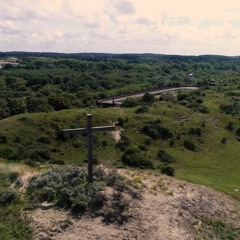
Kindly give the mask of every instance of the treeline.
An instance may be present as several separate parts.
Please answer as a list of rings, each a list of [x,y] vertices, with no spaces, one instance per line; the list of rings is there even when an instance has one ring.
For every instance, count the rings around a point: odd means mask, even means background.
[[[14,115],[27,112],[39,112],[84,107],[96,107],[98,99],[121,95],[160,88],[190,85],[207,86],[213,83],[219,85],[230,84],[234,85],[239,84],[240,61],[238,57],[210,56],[183,56],[148,54],[117,54],[87,53],[73,54],[55,53],[3,52],[0,55],[0,59],[6,62],[0,70],[0,119]],[[189,77],[189,73],[193,73],[192,77]]]

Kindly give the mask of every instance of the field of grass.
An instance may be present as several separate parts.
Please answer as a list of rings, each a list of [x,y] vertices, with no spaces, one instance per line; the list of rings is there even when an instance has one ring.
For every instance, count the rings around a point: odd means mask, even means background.
[[[15,193],[14,189],[10,187],[13,183],[15,183],[17,179],[23,171],[29,171],[29,167],[22,164],[14,163],[9,163],[0,158],[0,239],[5,240],[10,240],[8,239],[17,240],[24,240],[31,239],[32,235],[32,231],[28,223],[22,217],[22,209],[26,206],[19,196],[16,196],[14,200],[11,200],[11,193]]]
[[[240,200],[240,163],[239,159],[240,153],[240,142],[236,139],[235,132],[240,126],[239,115],[221,113],[219,105],[231,102],[231,97],[227,96],[221,92],[213,89],[211,90],[202,90],[200,96],[204,102],[200,105],[207,107],[208,112],[199,112],[193,107],[188,107],[179,103],[174,100],[175,92],[170,100],[158,101],[148,106],[144,113],[134,113],[139,107],[132,108],[84,109],[64,110],[56,112],[18,115],[0,121],[0,157],[7,158],[11,162],[21,161],[35,167],[45,167],[57,164],[73,163],[79,165],[85,164],[87,156],[86,136],[64,137],[60,134],[62,129],[82,127],[86,126],[86,114],[90,112],[93,114],[93,125],[110,125],[122,117],[125,125],[117,128],[124,128],[123,135],[129,139],[131,147],[138,148],[150,139],[150,144],[141,154],[153,163],[156,172],[160,172],[163,165],[157,157],[158,150],[163,150],[174,158],[175,162],[170,164],[175,170],[175,174],[177,178],[208,186],[224,192]],[[105,133],[94,133],[94,151],[93,155],[97,157],[99,163],[103,163],[112,166],[122,166],[121,160],[123,153],[115,144],[110,132]],[[174,134],[170,139],[152,139],[141,131],[150,121],[159,119],[162,125]],[[188,139],[195,144],[197,150],[191,151],[185,148],[183,142]],[[200,136],[189,134],[190,128],[200,128],[201,132]],[[226,130],[226,126],[231,121],[233,125],[233,131]],[[226,142],[222,143],[222,138],[226,138]]]

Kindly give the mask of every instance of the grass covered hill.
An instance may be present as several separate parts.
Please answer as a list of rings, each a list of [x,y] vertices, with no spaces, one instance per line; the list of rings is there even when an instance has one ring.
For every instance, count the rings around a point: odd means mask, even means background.
[[[74,240],[79,234],[79,228],[91,230],[83,233],[87,239],[90,233],[96,236],[100,233],[102,237],[122,236],[123,230],[126,237],[130,236],[135,239],[140,235],[144,240],[150,233],[157,238],[162,235],[171,237],[205,239],[239,239],[240,163],[240,57],[208,56],[174,56],[147,54],[69,54],[12,52],[0,54],[0,240],[22,240],[38,238],[49,239],[56,235],[58,239],[67,240],[70,233]],[[62,129],[86,127],[87,113],[92,113],[94,126],[111,125],[116,123],[116,131],[93,133],[93,152],[94,166],[100,166],[95,172],[96,181],[92,184],[87,183],[86,167],[87,163],[87,142],[86,135],[74,136],[64,136]],[[181,86],[198,86],[198,90],[174,91],[155,96],[147,93],[140,99],[129,97],[123,101],[121,107],[101,108],[97,105],[99,99],[133,93]],[[81,214],[81,220],[70,214],[76,211]],[[110,222],[122,224],[123,226],[105,225]],[[106,166],[106,172],[97,171]],[[121,175],[116,174],[117,168]]]
[[[61,130],[65,128],[74,128],[86,126],[86,114],[91,112],[93,116],[93,126],[108,125],[118,121],[118,129],[121,133],[121,140],[117,141],[113,138],[113,134],[109,132],[105,133],[94,133],[94,156],[95,164],[103,163],[109,166],[125,167],[125,166],[149,169],[154,171],[174,175],[178,178],[209,186],[227,193],[239,199],[240,173],[240,163],[239,159],[240,151],[239,144],[240,130],[240,123],[238,106],[239,91],[229,87],[223,91],[217,87],[212,89],[174,93],[162,95],[160,99],[150,104],[143,105],[141,104],[133,108],[83,109],[64,110],[55,112],[18,115],[0,121],[0,157],[12,162],[23,162],[31,166],[38,167],[72,163],[80,165],[86,164],[87,149],[85,136],[63,136]]]

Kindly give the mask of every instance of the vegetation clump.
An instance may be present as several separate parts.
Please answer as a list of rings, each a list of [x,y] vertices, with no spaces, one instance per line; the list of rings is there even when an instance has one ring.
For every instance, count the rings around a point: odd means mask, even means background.
[[[172,131],[167,128],[168,127],[163,126],[163,125],[159,119],[156,120],[150,121],[149,121],[147,125],[143,126],[142,131],[144,133],[151,137],[151,138],[156,140],[157,139],[168,139],[173,137],[173,135]]]
[[[153,163],[148,159],[143,154],[133,147],[128,147],[125,151],[121,159],[122,162],[126,165],[131,167],[135,167],[145,169],[153,169],[154,167]]]
[[[73,166],[67,166],[65,167],[61,167],[49,169],[46,173],[33,177],[28,187],[27,191],[29,200],[34,201],[37,203],[41,203],[46,201],[55,204],[60,207],[63,207],[70,210],[74,215],[78,216],[87,213],[93,216],[102,216],[104,222],[109,223],[115,222],[121,224],[128,220],[129,216],[127,211],[130,203],[125,198],[123,192],[128,190],[125,184],[124,178],[115,172],[107,173],[101,168],[96,168],[94,172],[94,179],[93,183],[87,183],[87,172],[84,168]],[[111,193],[107,193],[106,187],[110,187],[113,189]]]
[[[166,164],[174,163],[175,161],[172,156],[163,150],[160,150],[157,155],[157,156],[160,160],[162,162]]]
[[[184,141],[183,144],[185,148],[191,151],[197,151],[197,147],[193,141],[192,143],[192,141],[187,139],[187,140]]]

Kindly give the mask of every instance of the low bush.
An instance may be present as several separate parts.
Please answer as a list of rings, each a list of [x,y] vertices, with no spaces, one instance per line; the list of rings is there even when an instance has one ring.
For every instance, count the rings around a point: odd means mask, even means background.
[[[227,142],[227,138],[225,137],[223,137],[221,141],[222,144],[226,144]]]
[[[17,198],[18,194],[16,190],[14,189],[7,189],[1,192],[0,193],[0,206],[5,206],[5,205],[13,203],[13,200],[14,202]]]
[[[39,142],[47,144],[51,143],[51,138],[48,136],[41,136],[36,140]]]
[[[160,120],[153,120],[155,121],[150,121],[147,125],[143,126],[142,131],[143,133],[148,135],[149,136],[153,139],[168,139],[173,137],[173,133],[167,128],[161,124]]]
[[[202,132],[201,133],[201,128],[190,128],[188,133],[191,135],[194,135],[201,136]]]
[[[240,137],[240,129],[239,127],[236,131],[236,136],[239,137]]]
[[[142,155],[140,152],[133,148],[128,148],[124,153],[121,159],[121,160],[124,164],[129,166],[132,167],[136,167],[144,169],[153,169],[154,167],[152,162],[145,157],[147,156]]]
[[[189,140],[185,140],[183,143],[184,147],[189,150],[192,151],[196,151],[197,150],[197,146],[191,141]]]
[[[124,190],[128,190],[125,185],[125,181],[123,177],[114,172],[107,173],[101,168],[96,168],[94,171],[94,183],[87,183],[87,172],[84,168],[73,166],[67,166],[65,167],[52,168],[45,173],[34,177],[31,180],[27,190],[27,194],[30,201],[41,202],[47,201],[56,203],[57,206],[71,210],[72,214],[77,215],[81,215],[87,213],[93,216],[102,216],[104,222],[109,223],[115,222],[120,224],[127,220],[128,216],[127,212],[128,204],[125,200],[122,193]],[[107,186],[113,188],[113,193],[111,194],[105,192],[105,187]]]
[[[50,153],[47,149],[43,150],[44,149],[40,149],[38,150],[34,150],[31,154],[30,158],[39,162],[43,162],[47,160],[47,161],[51,159]]]
[[[144,113],[149,111],[149,108],[146,106],[142,106],[138,108],[135,110],[135,113],[139,114],[140,113]]]
[[[165,166],[161,169],[161,173],[169,176],[174,176],[175,172],[174,168],[170,166]]]
[[[116,143],[115,146],[115,147],[121,149],[119,150],[124,151],[130,144],[131,146],[130,140],[126,135],[122,134],[121,135],[121,140]]]
[[[18,160],[19,157],[18,156],[14,149],[13,149],[9,147],[1,147],[0,150],[0,157],[10,160]]]
[[[5,135],[1,135],[3,136],[0,136],[0,144],[4,144],[7,143],[7,137]]]
[[[231,121],[227,123],[229,124],[226,125],[226,129],[230,131],[233,131],[234,127],[233,121],[232,123]]]
[[[133,97],[129,97],[127,98],[122,102],[122,106],[127,107],[134,107],[138,105],[139,105],[140,101],[139,99]]]
[[[158,159],[165,164],[167,164],[174,163],[175,161],[172,156],[167,153],[163,150],[160,150],[157,155]]]

